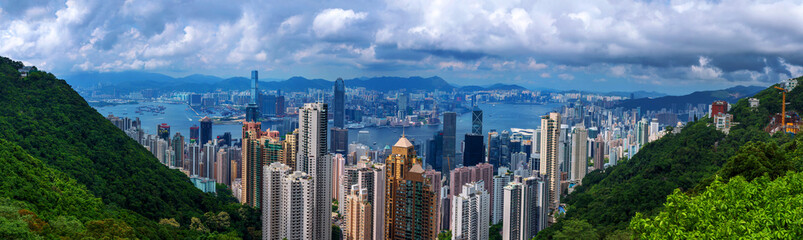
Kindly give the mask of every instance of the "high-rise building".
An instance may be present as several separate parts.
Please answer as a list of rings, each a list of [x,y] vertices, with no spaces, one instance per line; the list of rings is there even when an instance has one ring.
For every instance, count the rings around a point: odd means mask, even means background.
[[[408,95],[405,93],[398,93],[397,96],[397,104],[398,108],[397,117],[401,118],[405,118],[407,115],[408,108],[408,104],[409,100],[408,99]]]
[[[331,163],[332,167],[332,172],[330,181],[331,185],[331,198],[336,200],[340,203],[345,201],[345,196],[350,192],[346,190],[341,190],[342,185],[342,181],[341,181],[345,174],[346,161],[345,157],[341,154],[335,154],[332,159]]]
[[[490,204],[490,196],[487,191],[482,185],[486,185],[480,181],[463,184],[461,193],[452,199],[452,212],[451,227],[453,239],[482,240],[489,238]]]
[[[512,179],[513,175],[507,172],[505,173],[494,176],[493,180],[493,184],[491,198],[491,213],[492,217],[491,218],[492,224],[497,224],[502,221],[502,217],[503,209],[502,210],[504,194],[504,188]]]
[[[546,227],[546,218],[548,209],[547,205],[546,184],[538,178],[534,177],[521,178],[521,182],[510,182],[504,189],[502,239],[519,240],[525,240],[533,238],[538,232]]]
[[[368,192],[364,193],[369,201],[373,202],[375,197],[374,192],[376,186],[374,183],[375,178],[374,174],[376,173],[372,163],[366,161],[362,161],[354,165],[346,166],[343,172],[340,185],[334,189],[340,192],[341,196],[347,196],[355,184],[358,189],[364,189]],[[344,206],[341,210],[341,214],[346,214],[346,210],[349,206]],[[344,199],[337,199],[340,201]]]
[[[637,124],[636,129],[636,143],[638,144],[638,148],[640,148],[644,146],[648,141],[649,137],[649,123],[648,123],[646,118],[642,118]],[[592,136],[589,133],[589,137],[594,138],[596,138],[596,136]]]
[[[385,224],[386,192],[388,174],[386,172],[386,168],[385,164],[373,164],[374,175],[373,186],[374,186],[373,195],[374,210],[373,215],[373,240],[382,240],[385,236]]]
[[[194,143],[199,143],[199,137],[200,133],[199,128],[197,125],[192,125],[194,126],[190,127],[190,140],[189,142],[191,143],[196,142]]]
[[[540,155],[541,159],[540,166],[540,173],[546,177],[546,182],[548,183],[550,208],[553,209],[557,209],[560,197],[560,183],[559,156],[560,158],[559,149],[560,125],[560,113],[553,112],[541,118],[541,127],[542,131],[541,138],[541,151]]]
[[[449,171],[456,166],[457,159],[455,159],[456,145],[456,112],[445,112],[443,115],[444,120],[443,123],[443,156],[441,172],[448,176]]]
[[[341,154],[345,157],[348,153],[348,130],[341,128],[332,128],[330,133],[332,137],[331,141],[330,152],[337,154]]]
[[[157,126],[157,134],[159,138],[164,140],[166,141],[170,141],[170,126],[168,125],[169,124],[163,123]]]
[[[280,95],[276,97],[276,115],[281,116],[282,116],[286,113],[285,104],[285,97]]]
[[[242,150],[240,166],[241,170],[241,200],[243,204],[258,207],[260,203],[262,184],[262,166],[267,165],[273,162],[278,162],[282,155],[282,143],[279,137],[278,131],[261,131],[261,122],[243,122],[242,146]]]
[[[209,144],[209,142],[214,139],[212,139],[212,121],[209,117],[205,117],[200,120],[201,127],[200,125],[200,144],[202,145]]]
[[[232,146],[232,137],[230,132],[226,132],[222,135],[218,135],[217,138],[217,145],[220,146]]]
[[[494,166],[495,173],[501,165],[501,159],[500,140],[500,136],[497,131],[493,129],[488,133],[487,160],[488,163]]]
[[[482,163],[474,166],[457,168],[450,172],[449,189],[450,189],[449,198],[450,203],[452,203],[453,198],[462,193],[460,192],[464,189],[461,187],[467,183],[476,182],[483,182],[483,190],[492,191],[493,184],[492,180],[493,176],[493,166],[487,163]],[[447,224],[454,217],[450,215],[451,211],[444,214],[447,217],[441,221],[447,221]]]
[[[251,82],[250,101],[246,109],[246,117],[245,121],[250,122],[257,122],[259,118],[258,108],[258,100],[259,96],[258,87],[258,71],[254,70],[251,73]]]
[[[604,168],[604,160],[606,144],[605,143],[601,138],[597,138],[593,143],[593,153],[594,169],[599,170]]]
[[[174,167],[183,167],[183,162],[185,158],[185,152],[184,137],[178,132],[176,132],[172,140],[172,148],[174,152],[174,157],[173,162],[169,164]]]
[[[263,183],[262,216],[262,231],[263,239],[275,240],[279,240],[283,238],[282,233],[282,227],[285,227],[284,221],[285,217],[281,215],[282,209],[282,183],[291,172],[291,168],[288,166],[277,162],[263,166]],[[303,195],[299,195],[298,197],[303,197]],[[295,206],[286,206],[290,208]]]
[[[521,238],[521,218],[522,212],[521,205],[522,187],[521,183],[516,182],[512,182],[504,187],[503,206],[503,218],[502,239],[507,240],[526,240]]]
[[[298,130],[296,129],[291,133],[285,134],[285,138],[282,142],[282,149],[283,153],[282,157],[280,161],[284,164],[292,168],[292,169],[296,169],[297,146],[298,142],[297,143],[298,135]]]
[[[224,146],[219,149],[216,156],[215,169],[215,176],[216,182],[227,185],[231,185],[231,162],[230,155],[228,151],[229,147]]]
[[[424,176],[424,170],[417,156],[412,143],[403,136],[393,147],[391,154],[386,161],[387,173],[385,220],[385,239],[433,239],[437,237],[437,195],[432,189],[430,179]]]
[[[586,129],[581,124],[577,124],[574,129],[572,136],[572,149],[571,154],[572,158],[571,163],[571,180],[577,183],[581,183],[583,179],[587,172],[587,164],[588,160],[587,153],[588,152],[587,145],[588,134]]]
[[[201,149],[198,143],[193,142],[188,145],[187,153],[187,157],[188,161],[186,163],[184,168],[188,170],[191,176],[196,176],[200,174],[199,164],[201,161]]]
[[[326,226],[330,231],[326,236],[321,237],[315,236],[316,232],[314,193],[314,178],[303,172],[296,171],[282,179],[280,216],[283,218],[280,229],[280,237],[288,239],[330,239],[331,237],[331,225]]]
[[[327,104],[318,102],[319,103],[307,103],[299,109],[299,117],[298,150],[296,161],[296,170],[307,173],[312,178],[314,183],[313,224],[312,235],[314,239],[329,240],[331,237],[331,179],[332,171],[331,166],[332,156],[327,153],[327,122],[328,108]]]
[[[212,179],[216,177],[213,174],[214,169],[214,165],[217,153],[217,146],[210,142],[210,144],[204,145],[203,149],[204,149],[203,159],[202,163],[204,164],[204,168],[202,171],[201,177]]]
[[[429,139],[427,143],[426,154],[426,165],[430,165],[434,169],[438,171],[442,171],[443,163],[442,165],[443,159],[443,131],[437,131],[433,136],[433,138]]]
[[[483,142],[484,140],[481,134],[468,133],[465,134],[464,143],[465,144],[463,156],[463,166],[473,166],[485,162],[485,150]]]
[[[334,127],[342,129],[345,128],[345,86],[343,78],[339,78],[335,81],[334,88],[334,94],[333,105],[334,111]]]
[[[471,133],[473,134],[482,136],[483,132],[483,112],[479,107],[475,105],[472,111],[472,129]]]
[[[348,206],[348,211],[346,212],[345,219],[346,224],[345,229],[343,232],[344,239],[363,240],[369,240],[373,239],[372,229],[373,231],[373,204],[369,197],[371,192],[367,189],[359,188],[359,185],[353,185],[349,195],[347,195],[343,206]]]
[[[358,133],[358,138],[357,142],[366,145],[367,147],[370,143],[369,144],[370,138],[370,131],[366,130],[360,130]]]

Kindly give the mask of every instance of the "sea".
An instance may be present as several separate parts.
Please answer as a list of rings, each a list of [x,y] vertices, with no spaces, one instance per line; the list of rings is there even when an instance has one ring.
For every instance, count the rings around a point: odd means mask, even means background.
[[[143,103],[94,107],[98,112],[105,116],[112,114],[119,117],[128,117],[133,119],[139,117],[143,124],[142,128],[146,133],[155,134],[157,126],[163,123],[170,125],[171,129],[171,136],[177,132],[188,138],[190,127],[194,125],[200,126],[199,121],[204,115],[198,115],[185,104],[141,102]],[[513,128],[535,129],[539,127],[541,116],[560,107],[562,104],[532,104],[489,103],[477,105],[483,112],[483,132],[487,134],[491,129],[499,132]],[[349,129],[349,142],[357,141],[359,131],[364,130],[369,132],[368,146],[374,149],[381,149],[388,145],[393,145],[403,133],[409,139],[417,144],[425,145],[426,140],[433,137],[436,132],[443,129],[441,124],[432,126],[403,127],[367,127],[360,129]],[[457,116],[456,138],[458,145],[463,139],[465,134],[471,132],[471,111]],[[240,139],[242,134],[242,124],[214,124],[212,130],[213,136],[221,135],[229,131],[233,138]],[[165,106],[163,113],[153,113],[149,112],[135,113],[140,106]]]

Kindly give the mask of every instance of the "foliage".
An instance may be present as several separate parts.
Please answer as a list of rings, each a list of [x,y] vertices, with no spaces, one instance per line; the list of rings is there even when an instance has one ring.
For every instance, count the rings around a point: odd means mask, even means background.
[[[717,177],[705,191],[693,197],[678,190],[668,197],[663,210],[654,217],[646,217],[642,214],[638,214],[629,225],[638,237],[644,239],[729,239],[736,238],[759,239],[799,239],[803,237],[803,210],[799,207],[803,200],[803,173],[790,173],[771,182],[770,176],[759,177],[750,182],[740,175],[725,183],[722,178]]]
[[[564,224],[562,230],[558,231],[554,234],[553,238],[557,240],[585,239],[599,239],[598,235],[591,224],[584,220],[567,220]]]
[[[451,240],[452,238],[452,234],[451,230],[447,230],[447,231],[440,232],[437,237],[438,240]]]
[[[500,220],[500,223],[496,224],[490,226],[489,233],[489,239],[492,240],[501,240],[502,238],[501,231],[502,233],[503,224]]]
[[[343,239],[343,233],[340,227],[338,226],[333,224],[332,227],[332,234],[331,239],[334,240],[339,240]]]

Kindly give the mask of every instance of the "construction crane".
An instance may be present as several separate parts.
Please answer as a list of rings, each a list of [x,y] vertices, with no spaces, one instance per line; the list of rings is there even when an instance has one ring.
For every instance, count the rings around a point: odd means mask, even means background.
[[[783,92],[782,93],[782,127],[785,133],[786,131],[786,123],[785,121],[786,117],[785,106],[786,104],[785,97],[788,92],[786,89],[776,86],[773,87]]]

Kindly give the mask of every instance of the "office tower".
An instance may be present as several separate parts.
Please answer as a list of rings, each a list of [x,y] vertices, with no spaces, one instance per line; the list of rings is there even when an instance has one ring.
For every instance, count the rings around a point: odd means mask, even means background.
[[[502,219],[503,208],[504,188],[512,179],[513,175],[507,172],[505,173],[494,176],[493,181],[493,186],[491,192],[491,206],[492,204],[491,213],[492,217],[491,218],[492,224],[498,224]]]
[[[296,171],[281,180],[281,202],[280,215],[283,219],[280,228],[280,237],[288,239],[331,239],[331,225],[325,225],[329,231],[326,236],[321,236],[316,230],[316,223],[315,219],[316,215],[314,178],[304,172]]]
[[[592,143],[594,144],[593,155],[594,165],[594,169],[599,170],[604,168],[604,159],[605,153],[604,155],[606,145],[604,141],[600,138],[598,138]]]
[[[437,194],[432,189],[430,180],[424,176],[424,171],[417,157],[412,143],[403,136],[393,147],[386,161],[387,185],[386,189],[385,226],[385,239],[433,239],[437,237]]]
[[[197,125],[192,125],[194,126],[190,127],[190,141],[188,142],[192,143],[194,142],[199,143],[199,137],[200,133],[199,128]]]
[[[463,156],[463,166],[473,166],[485,162],[485,150],[483,142],[483,136],[480,134],[468,133],[465,134],[464,143],[465,144]]]
[[[276,97],[276,115],[281,116],[283,116],[286,112],[285,101],[285,97],[280,95]],[[279,94],[278,92],[277,95]]]
[[[443,153],[441,173],[448,175],[449,171],[455,167],[457,159],[455,159],[456,143],[456,112],[445,112],[443,115],[444,120],[443,123]]]
[[[471,133],[473,134],[482,136],[483,132],[483,112],[479,107],[475,105],[472,111],[472,124]]]
[[[344,239],[363,240],[369,240],[373,239],[372,229],[373,231],[373,204],[369,197],[370,192],[368,189],[360,188],[359,185],[353,185],[349,195],[347,195],[345,200],[344,205],[349,207],[345,217],[346,224],[344,232],[343,230]]]
[[[168,154],[169,142],[161,138],[161,136],[156,139],[157,146],[156,144],[156,151],[155,155],[160,162],[161,163],[165,165],[167,165],[169,159],[167,156]]]
[[[222,135],[217,136],[217,145],[220,146],[232,146],[232,139],[231,134],[230,132],[226,132]]]
[[[487,154],[488,152],[487,161],[488,163],[494,166],[495,173],[501,165],[500,137],[498,133],[492,129],[488,134],[488,145],[487,150],[488,148]]]
[[[515,171],[527,169],[525,167],[527,164],[527,154],[526,154],[522,152],[516,152],[511,154],[510,169],[515,172]]]
[[[165,140],[166,141],[170,141],[170,127],[168,124],[164,123],[163,123],[157,126],[157,136],[161,139]]]
[[[174,152],[174,158],[172,163],[170,163],[171,166],[179,168],[179,167],[183,167],[183,162],[185,158],[185,151],[184,137],[178,132],[176,132],[172,140],[172,148]]]
[[[229,147],[221,147],[218,151],[216,155],[215,172],[215,178],[217,183],[225,184],[227,186],[231,184],[231,164],[230,155],[228,151]]]
[[[429,139],[428,142],[426,151],[426,165],[430,165],[434,169],[438,171],[442,171],[443,163],[442,165],[443,159],[443,131],[439,131],[434,134],[433,138]]]
[[[259,94],[260,98],[259,99],[259,108],[260,114],[267,116],[272,116],[276,115],[276,103],[277,99],[275,95],[265,94]]]
[[[208,144],[212,139],[212,121],[208,116],[203,118],[200,121],[201,126],[200,127],[200,144],[203,145]]]
[[[332,156],[327,153],[327,122],[328,108],[327,104],[318,102],[319,103],[307,103],[299,109],[298,149],[296,167],[297,171],[301,171],[307,173],[313,179],[314,185],[313,222],[312,239],[329,240],[331,237],[331,177],[332,173],[331,164]]]
[[[461,193],[452,199],[452,214],[451,227],[453,239],[482,240],[489,238],[490,204],[490,196],[487,191],[483,187],[484,183],[477,182],[463,184]]]
[[[285,217],[281,215],[282,209],[282,182],[290,173],[292,169],[288,166],[277,162],[263,166],[263,194],[262,205],[262,231],[263,239],[268,239],[272,240],[277,239],[281,239],[285,236],[281,235],[281,228],[285,226],[284,221]],[[299,195],[299,197],[303,197],[303,195]]]
[[[330,133],[332,137],[331,141],[330,152],[337,154],[341,154],[345,157],[348,153],[348,130],[341,128],[333,128]]]
[[[499,154],[500,158],[499,165],[502,166],[510,166],[510,132],[507,130],[503,130],[499,135]]]
[[[285,138],[282,142],[282,148],[283,154],[281,160],[282,163],[292,168],[292,169],[296,169],[296,160],[297,148],[298,130],[296,129],[291,133],[285,134]]]
[[[572,136],[572,149],[571,154],[572,158],[571,162],[571,174],[570,174],[572,181],[578,183],[582,183],[582,179],[583,179],[587,172],[587,146],[588,132],[581,124],[577,124],[574,128]]]
[[[334,97],[333,101],[334,115],[334,127],[342,129],[345,128],[345,86],[344,82],[342,78],[338,78],[335,82],[334,87]]]
[[[250,101],[246,108],[246,117],[245,122],[257,122],[259,118],[258,107],[258,100],[259,96],[258,87],[258,73],[255,69],[251,73],[251,82]]]
[[[571,132],[567,124],[560,124],[560,131],[558,148],[559,158],[560,173],[564,173],[571,174],[571,140],[570,138]]]
[[[397,96],[397,104],[398,108],[397,117],[401,118],[405,118],[407,116],[408,106],[408,95],[405,93],[398,93]]]
[[[382,240],[385,236],[385,216],[386,200],[387,174],[385,171],[386,167],[385,164],[373,164],[374,175],[373,184],[374,188],[373,193],[374,201],[373,223],[373,240]]]
[[[493,166],[487,163],[482,163],[474,166],[457,168],[450,172],[449,185],[450,192],[448,197],[450,204],[454,197],[461,194],[462,186],[467,183],[476,182],[483,182],[483,188],[490,192],[492,191],[493,184],[492,180],[493,176]],[[447,217],[441,220],[447,222],[447,225],[451,225],[448,222],[454,217],[450,216],[451,211],[447,211],[444,215]]]
[[[556,210],[559,203],[560,185],[559,156],[560,118],[560,113],[553,112],[542,117],[541,122],[541,127],[542,131],[541,138],[541,150],[540,173],[546,177],[549,191],[549,207]]]
[[[367,146],[369,146],[370,142],[370,132],[367,130],[360,130],[358,133],[358,138],[357,142],[363,144]]]
[[[649,137],[649,127],[646,118],[642,118],[637,124],[636,129],[636,140],[639,148],[643,147],[648,141]],[[592,136],[589,133],[589,137],[594,138],[596,138],[596,136]]]
[[[653,118],[649,126],[649,135],[650,137],[655,136],[658,134],[659,130],[659,123],[657,118]]]
[[[516,182],[512,182],[504,187],[503,206],[503,218],[502,239],[507,240],[527,240],[521,238],[521,217],[522,213],[521,204],[522,187],[521,183]]]
[[[211,142],[203,146],[204,151],[203,158],[204,169],[202,169],[202,173],[201,176],[207,178],[211,179],[214,178],[213,173],[214,170],[213,165],[214,164],[217,152],[217,146],[215,145],[210,141]]]
[[[198,143],[193,142],[188,145],[187,156],[187,160],[184,168],[189,171],[191,176],[195,176],[199,175],[199,171],[198,166],[201,160],[201,149]]]

